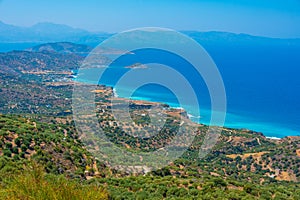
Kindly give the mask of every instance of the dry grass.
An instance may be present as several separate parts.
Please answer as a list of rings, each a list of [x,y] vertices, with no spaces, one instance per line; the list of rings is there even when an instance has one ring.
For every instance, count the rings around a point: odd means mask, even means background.
[[[84,185],[74,181],[68,180],[62,176],[49,175],[45,175],[42,168],[36,165],[32,165],[32,166],[25,169],[22,174],[19,174],[8,177],[0,184],[0,199],[14,200],[18,199],[31,200],[43,200],[52,199],[61,200],[70,199],[74,200],[89,199],[108,199],[108,195],[106,191],[101,187],[93,185]]]
[[[260,159],[262,155],[267,154],[265,153],[270,153],[268,152],[259,152],[257,153],[253,153],[239,154],[235,154],[227,155],[225,156],[233,159],[234,159],[239,156],[243,159],[245,159],[251,156],[256,159]]]
[[[296,153],[300,158],[300,149],[298,149],[297,151],[296,149]]]
[[[276,178],[276,180],[283,181],[283,180],[286,181],[297,181],[297,179],[295,175],[293,174],[287,173],[289,172],[281,171],[280,173]]]

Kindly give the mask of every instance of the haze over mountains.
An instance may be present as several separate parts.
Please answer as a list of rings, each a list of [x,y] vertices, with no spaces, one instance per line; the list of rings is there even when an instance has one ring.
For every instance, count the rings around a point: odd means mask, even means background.
[[[108,37],[112,35],[112,33],[100,32],[91,32],[81,29],[75,28],[65,25],[46,22],[36,24],[30,27],[21,27],[8,24],[0,21],[0,43],[36,43],[59,42],[70,42],[84,44],[88,44],[94,46]],[[185,34],[204,44],[209,43],[217,44],[218,43],[244,43],[248,44],[259,43],[259,44],[263,43],[268,42],[268,44],[273,43],[284,43],[288,42],[291,44],[300,44],[300,39],[282,39],[261,37],[253,36],[245,34],[237,34],[233,33],[212,31],[213,32],[186,31],[181,31]]]
[[[88,43],[96,41],[96,42],[101,41],[105,38],[112,34],[104,33],[91,33],[87,31],[80,29],[69,27],[71,26],[50,23],[46,22],[47,23],[39,23],[30,27],[20,27],[7,24],[0,21],[0,41],[4,43],[5,42],[19,42],[17,43],[26,42],[41,42],[39,43],[64,41],[80,43]]]
[[[238,117],[227,115],[227,121],[226,126],[234,128],[247,128],[253,130],[262,132],[268,136],[283,137],[289,135],[298,135],[299,131],[299,114],[300,106],[298,102],[300,85],[298,76],[300,59],[299,55],[300,49],[300,39],[284,39],[260,37],[243,34],[238,34],[212,31],[214,32],[181,31],[200,43],[210,55],[218,67],[226,87],[228,112],[238,113]],[[78,55],[86,55],[94,47],[113,34],[109,33],[93,33],[83,30],[74,28],[64,25],[60,25],[48,23],[41,23],[28,28],[9,25],[2,23],[0,25],[0,52],[8,52],[16,50],[23,50],[47,54],[47,52],[52,53],[74,53]],[[137,32],[131,35],[133,40],[140,34],[144,35],[144,32]],[[163,43],[166,40],[160,39]],[[168,42],[172,42],[168,37]]]

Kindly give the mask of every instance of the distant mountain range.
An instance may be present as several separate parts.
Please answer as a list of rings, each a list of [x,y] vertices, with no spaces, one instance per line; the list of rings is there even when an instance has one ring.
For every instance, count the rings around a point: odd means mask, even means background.
[[[73,28],[69,26],[65,25],[49,23],[39,23],[30,27],[22,27],[6,24],[0,21],[0,42],[4,43],[7,42],[19,42],[17,43],[26,42],[38,42],[42,43],[51,42],[59,42],[63,41],[67,42],[84,43],[90,43],[102,41],[106,38],[112,34],[106,33],[91,33],[87,31],[81,29]]]
[[[80,44],[86,44],[91,46],[95,46],[105,39],[112,35],[112,33],[98,32],[98,33],[86,31],[86,30],[75,28],[65,25],[49,23],[39,23],[30,27],[22,27],[6,24],[0,21],[0,43],[38,43],[69,42]],[[253,36],[245,34],[237,34],[225,32],[219,32],[215,31],[211,32],[187,31],[180,31],[183,33],[191,37],[202,44],[229,44],[227,43],[233,44],[237,43],[242,44],[263,44],[267,43],[269,45],[274,43],[295,44],[300,44],[300,39],[282,39],[261,37]]]

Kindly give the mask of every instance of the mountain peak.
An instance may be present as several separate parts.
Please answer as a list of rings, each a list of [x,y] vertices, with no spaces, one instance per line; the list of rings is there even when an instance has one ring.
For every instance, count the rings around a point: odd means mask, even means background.
[[[30,27],[31,29],[35,31],[49,32],[55,33],[56,32],[66,32],[64,33],[77,32],[88,33],[87,31],[80,29],[71,27],[71,26],[61,24],[57,24],[49,22],[40,22]]]
[[[52,26],[56,26],[67,27],[71,28],[71,27],[66,25],[53,23],[51,22],[41,22],[37,23],[30,27],[39,27]]]

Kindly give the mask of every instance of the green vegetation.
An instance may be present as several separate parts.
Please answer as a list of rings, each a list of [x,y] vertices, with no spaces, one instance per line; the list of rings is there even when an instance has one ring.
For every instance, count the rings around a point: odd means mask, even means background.
[[[241,182],[233,180],[225,180],[219,177],[214,177],[207,175],[202,176],[198,178],[176,178],[169,176],[159,177],[161,176],[152,176],[147,176],[130,177],[120,178],[115,178],[95,180],[96,182],[104,184],[104,183],[108,184],[108,190],[112,199],[188,199],[208,199],[206,200],[215,199],[257,199],[300,199],[300,190],[299,186],[291,184],[278,186],[275,183],[267,186],[258,186],[254,184],[245,182]]]
[[[129,169],[118,171],[110,167],[102,160],[109,155],[103,155],[96,159],[90,150],[97,145],[100,149],[104,143],[97,144],[97,138],[89,138],[89,142],[79,138],[82,133],[77,132],[72,116],[71,107],[72,85],[69,77],[71,69],[76,69],[83,58],[72,54],[61,55],[57,53],[25,52],[11,52],[0,56],[1,67],[0,72],[0,113],[6,113],[0,115],[0,199],[223,199],[300,199],[300,137],[287,137],[280,140],[273,140],[253,131],[224,128],[216,144],[204,159],[199,159],[199,155],[208,127],[203,125],[196,125],[184,117],[184,124],[179,117],[187,113],[162,105],[158,106],[154,103],[135,101],[130,101],[130,115],[134,119],[122,122],[116,121],[110,110],[110,99],[113,92],[111,87],[98,86],[95,97],[97,104],[97,115],[99,123],[109,140],[129,152],[149,152],[154,151],[170,143],[183,123],[185,132],[193,130],[196,135],[193,142],[184,154],[164,168],[156,171]],[[166,117],[166,122],[162,128],[151,124],[149,120],[158,120],[163,113]],[[186,141],[183,135],[179,139],[178,148],[186,147]],[[161,109],[149,114],[149,108],[154,105]],[[158,160],[154,157],[147,160],[148,165]],[[126,99],[118,99],[119,105],[124,105]],[[115,158],[122,161],[124,155],[118,154]],[[83,116],[83,121],[89,122],[89,116]],[[159,130],[159,134],[154,134]]]
[[[103,200],[108,199],[108,195],[106,191],[101,187],[94,184],[86,185],[73,180],[69,180],[62,176],[57,176],[45,173],[43,169],[38,164],[33,163],[22,170],[8,176],[2,173],[1,172],[1,177],[4,177],[0,185],[0,199],[14,200],[21,199],[37,199],[50,200],[55,199],[60,200],[71,199],[73,200],[92,199],[96,200],[103,199]]]
[[[98,162],[97,167],[93,167],[94,159],[85,149],[76,135],[71,123],[68,125],[55,122],[44,123],[34,122],[27,118],[11,115],[1,115],[0,120],[0,128],[1,132],[0,141],[0,199],[129,199],[256,199],[300,199],[300,188],[297,183],[277,180],[264,175],[263,169],[257,167],[256,173],[240,169],[239,165],[256,162],[254,156],[245,158],[239,156],[232,158],[220,155],[220,160],[212,156],[218,151],[214,150],[206,159],[210,159],[211,163],[204,161],[192,161],[193,153],[191,149],[182,157],[169,166],[145,175],[128,175],[112,170]],[[285,142],[277,146],[286,145]],[[219,167],[225,169],[218,171]],[[261,158],[266,157],[264,153]]]
[[[9,166],[19,166],[25,163],[29,160],[34,160],[42,164],[45,168],[46,172],[57,174],[68,174],[68,176],[80,179],[84,177],[84,171],[88,168],[92,168],[93,163],[94,161],[89,152],[84,148],[73,127],[62,124],[57,125],[55,124],[41,123],[35,122],[25,118],[8,115],[4,116],[0,115],[0,155],[1,163],[0,172],[3,170],[8,170]]]

